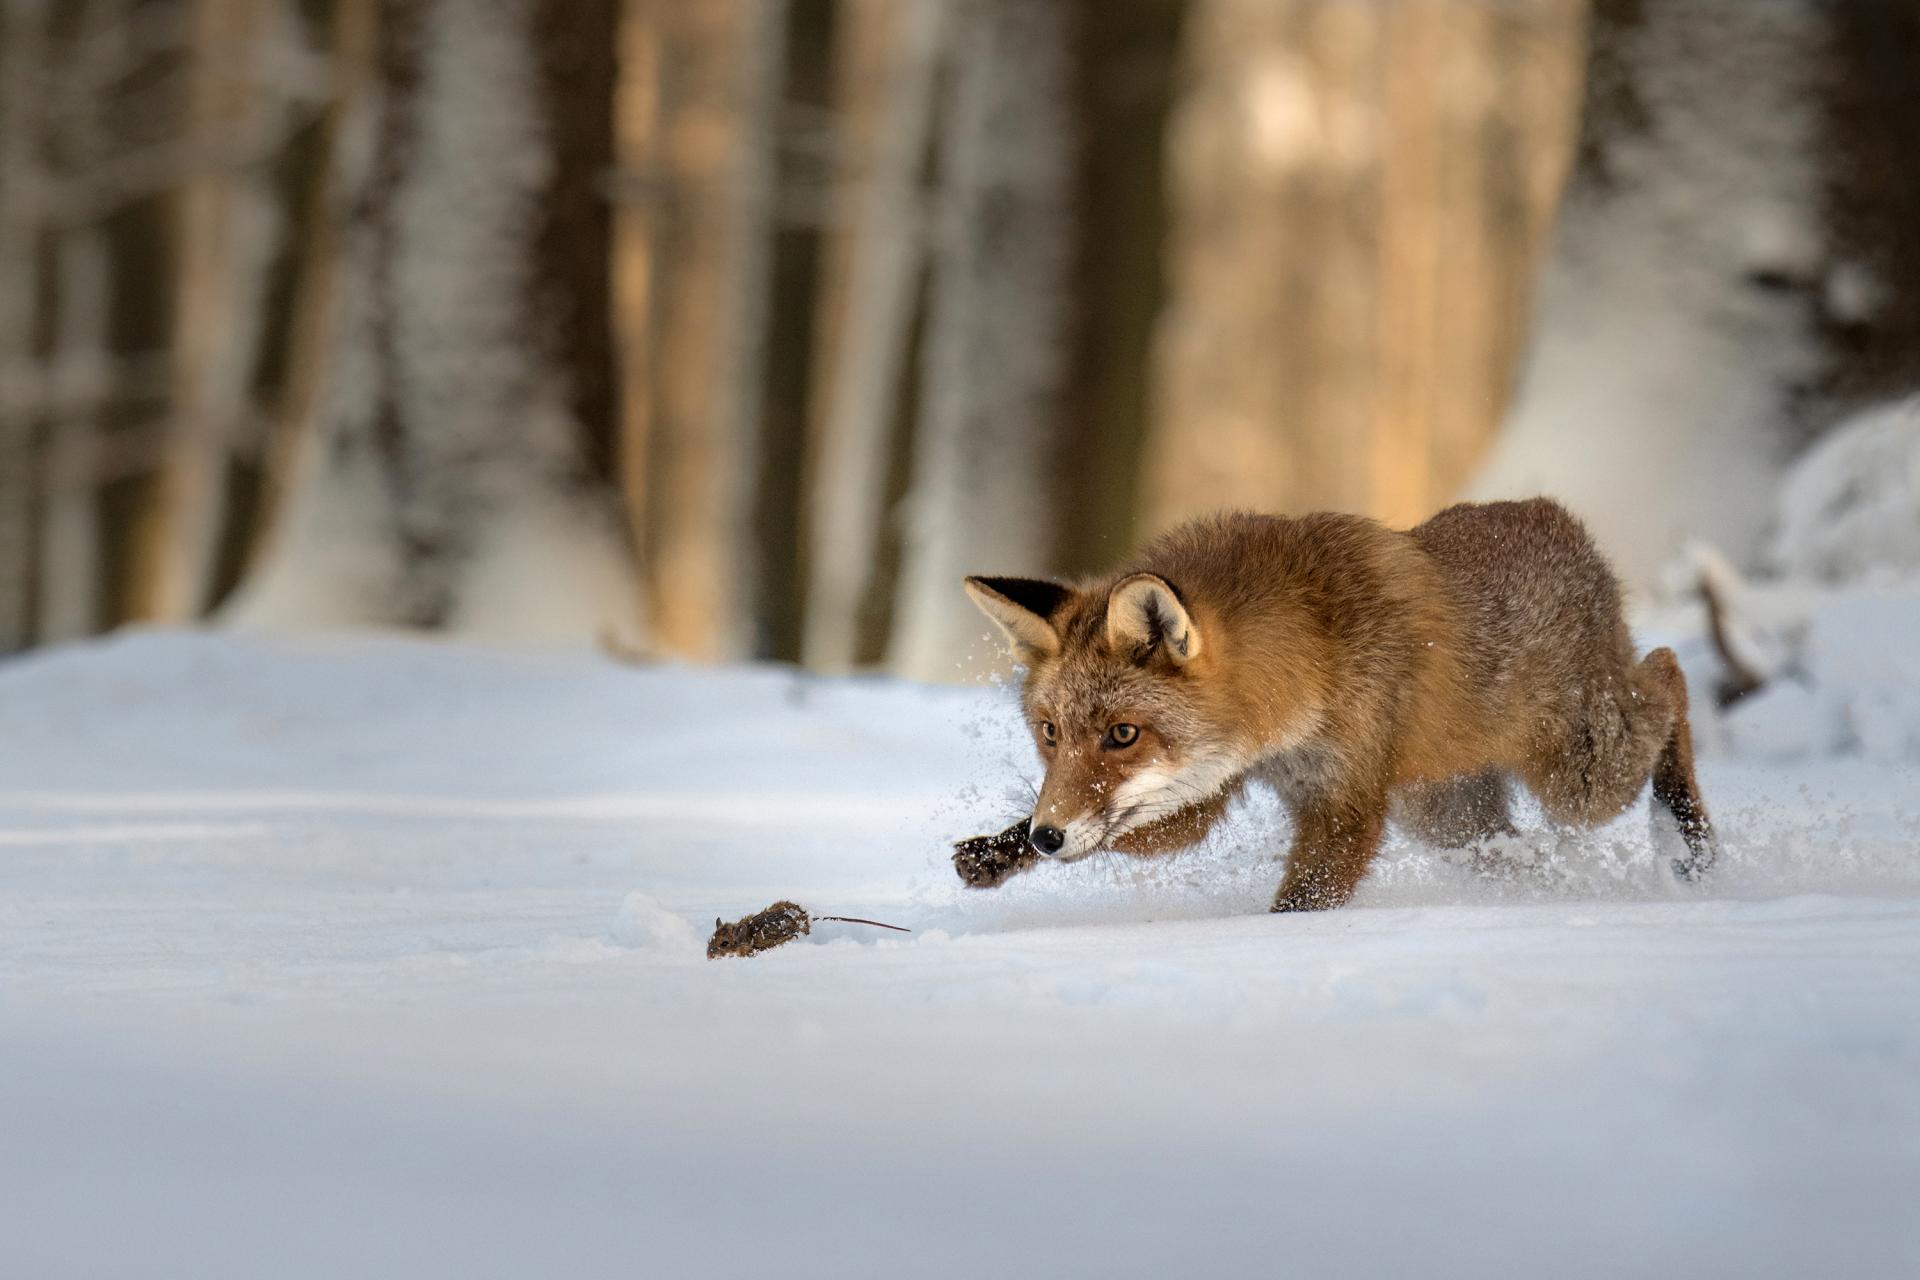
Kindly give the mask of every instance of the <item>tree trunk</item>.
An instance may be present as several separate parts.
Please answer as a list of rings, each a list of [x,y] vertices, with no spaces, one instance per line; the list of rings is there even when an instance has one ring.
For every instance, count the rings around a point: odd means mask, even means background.
[[[847,20],[849,47],[842,73],[841,112],[854,138],[841,152],[871,159],[852,167],[858,181],[841,180],[840,216],[826,279],[822,326],[829,336],[817,364],[816,457],[809,497],[811,534],[804,654],[811,667],[841,671],[880,657],[899,541],[893,518],[908,458],[911,382],[926,298],[928,182],[948,0],[869,0],[851,7]]]
[[[1158,399],[1149,441],[1145,525],[1151,530],[1223,506],[1300,511],[1336,506],[1404,524],[1421,518],[1463,479],[1499,420],[1519,313],[1552,189],[1537,176],[1563,143],[1553,93],[1571,94],[1578,0],[1515,6],[1480,0],[1407,0],[1386,6],[1288,0],[1195,0],[1186,35],[1187,90],[1175,108],[1168,147],[1173,226],[1168,248],[1171,300],[1162,319],[1157,351]]]
[[[98,449],[120,366],[113,349],[113,245],[102,213],[96,210],[69,220],[52,231],[52,280],[48,298],[55,319],[44,364],[48,387],[38,473],[40,519],[37,586],[37,640],[46,644],[73,640],[99,630],[105,590],[105,551],[98,497]],[[70,90],[46,130],[66,173],[79,179],[110,160],[115,136],[111,106],[116,85],[124,83],[139,62],[135,26],[124,0],[77,0],[63,15],[67,28],[57,34],[50,61],[64,67],[63,86]]]
[[[104,406],[112,393],[112,246],[99,218],[87,217],[60,228],[54,238],[52,303],[56,319],[46,365],[51,387],[39,476],[41,517],[37,603],[37,637],[42,643],[74,640],[98,630],[103,567],[95,456]],[[132,64],[132,29],[123,5],[81,1],[68,15],[79,26],[100,31],[71,62],[68,73],[84,87],[64,118],[54,123],[69,170],[81,173],[106,158],[109,133],[104,102]]]
[[[1058,484],[1062,402],[1070,375],[1073,187],[1071,20],[1066,6],[1011,0],[971,0],[953,10],[955,83],[940,156],[942,192],[922,406],[912,464],[904,587],[890,658],[895,669],[919,679],[945,679],[998,659],[983,621],[961,590],[962,577],[973,572],[1032,573],[1048,570],[1068,511]]]
[[[380,9],[379,86],[339,148],[353,200],[343,244],[331,377],[277,544],[242,591],[235,618],[261,626],[404,625],[519,641],[586,643],[633,622],[634,584],[617,498],[608,258],[611,217],[598,186],[611,162],[616,4],[612,0],[385,0]]]
[[[34,579],[33,420],[31,412],[36,300],[35,273],[37,232],[36,205],[44,194],[45,173],[40,147],[37,81],[44,71],[45,10],[32,0],[10,0],[0,11],[0,173],[6,176],[0,184],[0,655],[25,647],[32,639]]]
[[[747,656],[788,660],[800,658],[804,583],[803,498],[808,470],[807,417],[822,245],[822,221],[831,157],[828,121],[832,81],[833,5],[827,0],[759,0],[750,23],[741,134],[736,156],[729,280],[732,322],[723,372],[719,429],[737,442],[745,469],[741,497],[746,525],[739,586],[748,604]]]
[[[722,381],[730,370],[722,355],[730,326],[729,253],[735,245],[732,199],[744,93],[749,0],[645,0],[658,57],[652,73],[657,117],[641,151],[626,158],[650,219],[645,330],[645,419],[631,433],[644,436],[645,460],[641,503],[649,644],[666,654],[712,660],[745,658],[753,646],[749,602],[743,585],[750,571],[744,508],[748,459],[744,444],[728,427]]]
[[[1835,266],[1823,283],[1822,310],[1830,357],[1819,406],[1825,424],[1865,402],[1908,394],[1920,385],[1920,165],[1914,162],[1920,154],[1920,0],[1854,0],[1834,6],[1835,48],[1821,75],[1823,146],[1827,167],[1822,206],[1834,244]]]
[[[1824,268],[1816,88],[1830,37],[1828,8],[1809,0],[1661,0],[1599,0],[1595,8],[1578,153],[1536,296],[1531,354],[1507,423],[1467,494],[1481,498],[1552,493],[1585,518],[1630,584],[1646,585],[1689,536],[1710,539],[1744,562],[1754,554],[1779,470],[1804,431],[1797,402],[1820,373],[1822,360],[1811,288]]]
[[[339,180],[345,167],[330,160],[342,143],[344,125],[372,90],[375,68],[379,0],[332,0],[324,41],[332,71],[332,92],[311,136],[301,146],[294,159],[302,171],[289,200],[292,245],[289,284],[291,301],[278,365],[283,372],[267,417],[267,431],[252,504],[254,515],[240,559],[241,581],[264,559],[294,484],[305,435],[316,427],[328,366],[342,226],[336,212],[344,203]]]
[[[1447,500],[1482,458],[1500,421],[1521,352],[1529,298],[1554,203],[1568,167],[1578,101],[1582,11],[1579,2],[1509,6],[1448,0],[1401,0],[1385,32],[1382,59],[1384,121],[1376,273],[1379,313],[1367,508],[1395,523],[1414,524]]]
[[[109,343],[111,283],[109,246],[99,227],[90,224],[66,229],[60,237],[55,260],[55,285],[59,319],[48,364],[55,391],[39,476],[42,517],[38,559],[37,637],[43,644],[79,639],[98,630],[103,564],[94,464],[103,396],[97,393],[113,364]],[[69,385],[81,393],[70,398],[60,392]]]
[[[1142,460],[1151,423],[1154,333],[1168,294],[1163,247],[1167,238],[1166,139],[1188,0],[1133,0],[1119,7],[1101,0],[1075,0],[1072,7],[1075,54],[1075,264],[1072,372],[1062,451],[1073,465],[1061,469],[1062,493],[1072,515],[1062,522],[1052,567],[1068,573],[1100,572],[1112,567],[1137,544]]]
[[[655,395],[654,340],[656,326],[653,311],[656,281],[667,265],[654,257],[664,193],[657,173],[666,31],[661,6],[648,0],[627,0],[621,10],[619,60],[614,99],[615,159],[620,168],[612,187],[615,197],[612,248],[612,306],[620,392],[619,427],[621,434],[619,487],[630,539],[643,550],[658,551],[644,535],[649,517],[648,496],[652,460],[649,456]],[[644,592],[649,576],[644,558],[640,567]]]
[[[173,197],[173,299],[169,438],[136,532],[129,612],[135,620],[177,623],[197,617],[209,606],[227,508],[228,468],[232,443],[252,417],[250,382],[262,327],[266,278],[280,228],[265,176],[254,165],[233,170],[189,172]],[[278,32],[272,0],[191,0],[188,28],[193,46],[186,109],[187,136],[198,141],[259,129],[277,113],[258,86],[261,45]]]

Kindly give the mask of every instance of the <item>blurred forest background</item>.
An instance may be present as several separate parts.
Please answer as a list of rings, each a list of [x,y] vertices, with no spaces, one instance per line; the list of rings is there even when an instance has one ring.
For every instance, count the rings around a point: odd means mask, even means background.
[[[1071,573],[1102,569],[1173,520],[1230,504],[1286,512],[1338,506],[1408,525],[1461,494],[1559,492],[1591,520],[1638,588],[1695,536],[1746,562],[1759,554],[1772,482],[1803,445],[1854,409],[1920,386],[1920,0],[0,0],[0,653],[134,623],[213,619],[263,627],[397,626],[705,660],[765,658],[954,678],[987,630],[957,587],[964,572]]]

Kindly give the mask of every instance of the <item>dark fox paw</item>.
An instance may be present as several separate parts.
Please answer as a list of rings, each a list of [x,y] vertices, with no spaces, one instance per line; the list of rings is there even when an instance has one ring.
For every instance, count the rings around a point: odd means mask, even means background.
[[[1351,890],[1343,893],[1319,885],[1305,884],[1282,890],[1270,908],[1270,913],[1316,912],[1329,910],[1344,904],[1351,895]]]
[[[964,884],[973,888],[993,888],[1039,860],[1027,841],[1028,821],[1022,820],[1001,833],[962,840],[955,844],[952,859],[957,874]]]

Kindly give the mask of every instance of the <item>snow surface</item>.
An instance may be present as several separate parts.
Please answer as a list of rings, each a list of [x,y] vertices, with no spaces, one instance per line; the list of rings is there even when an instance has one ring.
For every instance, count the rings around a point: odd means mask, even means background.
[[[1914,1275],[1920,1260],[1920,902],[1920,733],[1809,739],[1817,753],[1706,759],[1702,781],[1723,831],[1724,861],[1704,890],[1679,887],[1650,846],[1643,809],[1593,837],[1529,836],[1502,877],[1397,839],[1353,907],[1319,916],[1268,917],[1284,817],[1256,795],[1207,847],[1174,857],[1047,866],[995,893],[965,893],[950,879],[945,842],[1013,818],[1032,769],[1007,689],[943,689],[761,669],[710,671],[456,649],[385,637],[313,641],[149,632],[0,665],[0,1273],[8,1276],[981,1275]],[[704,961],[709,924],[779,899],[914,926],[911,938],[839,925],[756,960]],[[1833,631],[1874,636],[1868,594]]]

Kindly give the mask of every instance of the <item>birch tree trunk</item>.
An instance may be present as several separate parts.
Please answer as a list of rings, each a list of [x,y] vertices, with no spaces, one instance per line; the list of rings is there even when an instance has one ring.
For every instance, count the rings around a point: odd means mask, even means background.
[[[831,155],[829,119],[835,6],[827,0],[760,0],[751,10],[746,47],[741,135],[736,152],[729,281],[731,324],[720,397],[720,430],[736,441],[745,470],[739,491],[745,525],[739,584],[749,622],[747,652],[752,657],[795,660],[800,657],[803,602],[804,495],[809,467],[806,414],[815,337],[822,230]]]
[[[999,660],[982,620],[960,588],[969,572],[1038,573],[1049,568],[1067,510],[1058,483],[1061,402],[1070,373],[1073,173],[1071,27],[1068,6],[1009,0],[969,0],[952,8],[955,83],[941,148],[941,201],[922,405],[914,447],[902,595],[890,655],[893,668],[917,679],[947,679]]]
[[[1830,35],[1830,9],[1808,0],[1665,0],[1658,4],[1597,0],[1578,152],[1535,300],[1532,347],[1514,405],[1485,465],[1466,492],[1476,499],[1550,493],[1584,516],[1629,583],[1644,586],[1690,536],[1710,539],[1744,562],[1755,552],[1778,472],[1804,430],[1795,400],[1820,372],[1821,352],[1809,289],[1824,268],[1817,86]]]
[[[342,141],[345,188],[354,194],[344,241],[330,381],[277,542],[242,592],[233,616],[243,623],[283,627],[379,624],[437,628],[494,639],[582,645],[633,623],[636,587],[617,503],[608,259],[610,216],[599,186],[610,164],[616,11],[612,0],[385,0],[380,9],[379,89]]]
[[[809,496],[813,553],[809,565],[804,657],[816,669],[842,671],[879,658],[898,539],[893,519],[907,460],[911,378],[926,295],[928,182],[948,0],[870,0],[851,9],[847,27],[857,34],[876,24],[883,32],[870,58],[848,56],[842,76],[842,114],[855,121],[855,138],[870,161],[857,167],[858,180],[842,183],[845,224],[836,243],[823,324],[831,336],[817,365],[816,460]]]
[[[375,69],[379,0],[332,0],[324,43],[331,71],[330,94],[311,142],[312,156],[300,190],[290,201],[292,230],[292,300],[282,352],[283,380],[268,416],[268,429],[254,502],[255,516],[239,566],[243,581],[267,552],[297,474],[305,435],[316,428],[329,361],[343,227],[336,211],[344,205],[340,183],[347,166],[331,162],[343,144],[345,126],[371,90]]]

